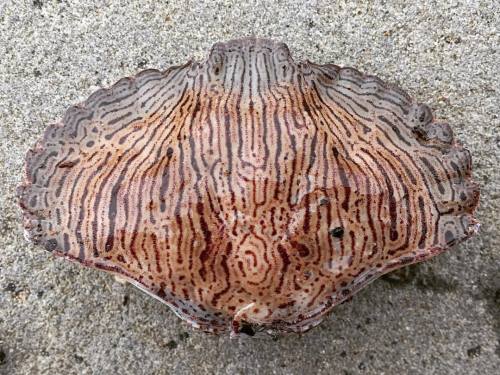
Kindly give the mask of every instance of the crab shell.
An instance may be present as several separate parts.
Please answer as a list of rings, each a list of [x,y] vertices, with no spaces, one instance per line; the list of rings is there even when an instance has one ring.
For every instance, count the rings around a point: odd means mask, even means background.
[[[117,274],[171,307],[177,315],[195,327],[210,332],[253,332],[248,328],[301,333],[320,323],[331,309],[383,274],[400,267],[431,258],[473,235],[479,227],[473,216],[479,197],[479,188],[471,179],[471,154],[454,139],[449,125],[435,120],[428,106],[416,102],[400,89],[350,68],[293,61],[286,44],[252,38],[214,44],[206,60],[169,68],[165,71],[147,70],[94,93],[84,103],[69,108],[60,123],[48,126],[41,140],[27,153],[25,179],[18,191],[27,237],[55,254],[84,265]]]

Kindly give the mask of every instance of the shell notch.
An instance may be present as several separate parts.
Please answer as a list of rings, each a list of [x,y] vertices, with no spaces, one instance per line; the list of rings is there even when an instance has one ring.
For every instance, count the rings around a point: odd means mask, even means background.
[[[169,68],[165,71],[147,70],[94,93],[84,102],[68,109],[60,123],[48,126],[39,142],[27,153],[25,176],[18,193],[27,238],[56,255],[121,276],[150,295],[170,306],[176,314],[195,327],[208,332],[252,335],[261,331],[303,332],[320,323],[329,311],[383,274],[400,267],[428,259],[471,237],[479,228],[473,215],[479,200],[479,186],[471,179],[471,155],[454,137],[450,125],[436,120],[427,106],[416,102],[400,89],[351,68],[341,68],[333,64],[295,63],[285,44],[262,39],[250,38],[215,44],[206,60]]]

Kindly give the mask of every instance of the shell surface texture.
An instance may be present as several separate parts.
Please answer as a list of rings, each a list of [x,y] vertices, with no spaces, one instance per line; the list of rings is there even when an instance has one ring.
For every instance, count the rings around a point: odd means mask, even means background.
[[[195,327],[213,333],[303,332],[320,323],[333,307],[340,303],[383,274],[403,266],[431,258],[476,233],[479,226],[473,215],[479,199],[479,188],[471,178],[471,154],[456,141],[448,124],[435,120],[428,106],[415,102],[402,90],[350,68],[293,61],[286,44],[263,39],[249,38],[214,44],[205,62],[191,62],[162,71],[147,70],[94,93],[86,101],[67,110],[61,122],[48,126],[41,140],[27,153],[25,176],[18,193],[27,238],[59,256],[118,275],[171,307],[177,315]]]

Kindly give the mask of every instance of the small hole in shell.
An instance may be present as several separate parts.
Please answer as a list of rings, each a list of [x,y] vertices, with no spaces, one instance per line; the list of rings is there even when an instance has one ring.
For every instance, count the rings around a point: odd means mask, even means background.
[[[331,229],[329,232],[331,236],[338,238],[342,237],[344,233],[344,228],[342,227],[338,227]]]

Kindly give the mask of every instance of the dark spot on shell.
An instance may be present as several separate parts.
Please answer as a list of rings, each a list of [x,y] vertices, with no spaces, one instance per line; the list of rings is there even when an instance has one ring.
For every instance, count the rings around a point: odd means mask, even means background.
[[[336,238],[339,238],[343,236],[344,234],[344,228],[342,227],[338,227],[334,228],[329,231],[330,235]]]
[[[172,157],[173,153],[173,149],[170,147],[168,147],[166,153],[167,157],[170,158]]]

